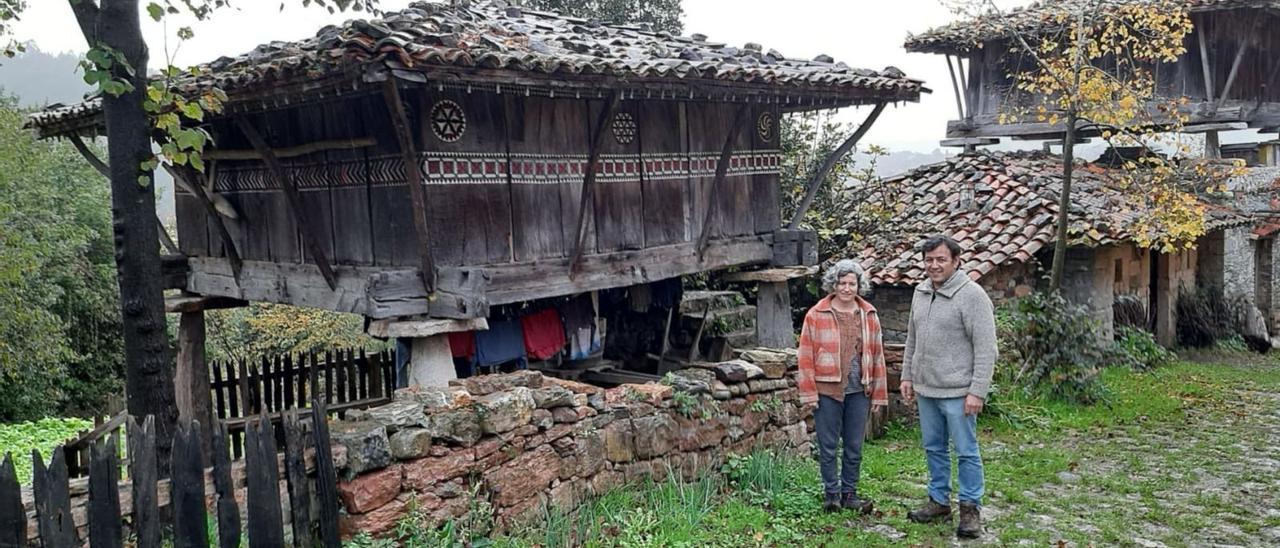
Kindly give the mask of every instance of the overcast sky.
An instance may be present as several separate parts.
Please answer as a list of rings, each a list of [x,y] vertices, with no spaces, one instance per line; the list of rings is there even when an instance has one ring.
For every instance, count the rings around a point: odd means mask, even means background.
[[[792,57],[810,58],[823,52],[848,65],[879,70],[891,65],[902,69],[908,76],[924,80],[934,93],[923,95],[919,104],[910,103],[889,107],[863,141],[898,150],[931,151],[943,136],[946,121],[957,116],[944,58],[934,55],[906,53],[901,46],[909,32],[920,32],[952,20],[952,14],[937,0],[899,0],[888,2],[873,0],[684,0],[686,34],[703,33],[711,40],[739,46],[753,41]],[[322,26],[352,18],[352,14],[330,15],[320,9],[301,9],[299,0],[286,0],[289,6],[281,13],[277,0],[234,0],[235,9],[219,11],[211,21],[166,20],[166,26],[145,19],[144,32],[151,47],[152,67],[165,66],[167,47],[175,65],[185,66],[246,52],[261,43],[277,40],[296,40],[313,35]],[[15,28],[16,39],[35,42],[41,50],[82,52],[87,48],[65,0],[38,0],[29,2],[29,8]],[[193,27],[196,37],[176,48],[176,30],[185,24]],[[408,4],[409,0],[383,0],[384,9],[398,9]],[[858,120],[866,109],[844,109],[843,119]],[[1003,0],[1001,6],[1021,5],[1026,1]]]

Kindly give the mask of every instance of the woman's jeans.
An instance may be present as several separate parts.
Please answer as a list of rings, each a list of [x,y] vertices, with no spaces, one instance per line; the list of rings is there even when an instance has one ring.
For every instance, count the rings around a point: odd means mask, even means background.
[[[870,401],[864,392],[845,394],[843,403],[827,396],[820,396],[815,414],[815,426],[819,449],[819,465],[825,493],[856,493],[859,480],[863,441],[870,408]],[[836,451],[838,446],[842,446],[841,472],[837,477]]]
[[[941,398],[917,397],[922,438],[930,477],[928,491],[930,498],[942,505],[948,505],[951,491],[951,461],[948,442],[954,445],[958,463],[959,501],[980,505],[984,492],[984,472],[978,442],[975,415],[964,415],[964,398]]]

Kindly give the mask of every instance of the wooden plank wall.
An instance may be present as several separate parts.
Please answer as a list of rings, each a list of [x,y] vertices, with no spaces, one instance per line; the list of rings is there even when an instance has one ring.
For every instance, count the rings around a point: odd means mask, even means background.
[[[427,213],[433,259],[442,266],[516,263],[566,257],[572,252],[592,129],[606,103],[603,98],[556,98],[468,91],[428,86],[404,89],[405,105],[414,124],[427,188]],[[752,104],[745,127],[734,139],[734,164],[719,193],[707,196],[715,165],[738,108],[736,104],[624,99],[617,110],[636,123],[631,141],[613,135],[613,119],[605,126],[595,198],[588,206],[584,252],[588,255],[695,241],[700,233],[708,199],[717,207],[712,238],[770,233],[778,226],[778,175],[749,173],[760,168],[761,153],[777,150],[777,108]],[[403,165],[381,93],[274,111],[249,118],[273,147],[281,148],[319,141],[373,138],[377,144],[365,148],[328,150],[282,160],[300,190],[304,209],[317,226],[318,238],[332,265],[416,266],[415,232]],[[278,186],[259,160],[222,161],[217,163],[216,190],[238,209],[241,218],[228,226],[244,259],[285,263],[309,262],[301,233]],[[180,246],[192,256],[225,256],[220,239],[194,195],[177,194]],[[459,104],[467,116],[466,132],[453,143],[437,137],[430,128],[430,110],[443,99]],[[252,148],[232,123],[222,120],[212,124],[219,149],[244,150]],[[762,138],[757,130],[758,118],[767,111],[773,118],[770,139]]]

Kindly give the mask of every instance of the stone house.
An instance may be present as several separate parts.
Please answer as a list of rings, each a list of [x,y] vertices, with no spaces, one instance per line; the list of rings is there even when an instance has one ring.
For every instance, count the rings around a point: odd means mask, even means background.
[[[1246,143],[1221,146],[1222,157],[1236,159],[1245,163],[1245,172],[1227,182],[1237,208],[1253,215],[1257,221],[1249,225],[1230,228],[1208,240],[1202,250],[1202,263],[1209,261],[1214,267],[1204,270],[1210,276],[1202,276],[1201,283],[1222,289],[1223,297],[1247,304],[1246,331],[1264,331],[1273,338],[1280,333],[1280,293],[1276,289],[1278,263],[1274,251],[1276,237],[1280,230],[1280,219],[1275,218],[1275,212],[1280,209],[1280,199],[1277,194],[1280,184],[1280,140],[1260,143]]]
[[[885,231],[868,237],[857,257],[869,271],[873,287],[871,301],[879,307],[888,342],[904,342],[912,288],[925,277],[916,244],[928,234],[943,233],[955,238],[964,248],[962,268],[984,287],[997,305],[1028,295],[1043,283],[1051,262],[1061,180],[1061,157],[1043,152],[978,152],[959,155],[940,163],[924,166],[887,180],[870,198],[895,214],[883,224]],[[1115,188],[1111,167],[1080,163],[1073,179],[1070,244],[1063,287],[1068,299],[1088,305],[1104,327],[1102,335],[1109,338],[1113,333],[1113,304],[1120,296],[1131,296],[1143,305],[1148,323],[1163,344],[1173,344],[1177,291],[1195,285],[1198,276],[1222,278],[1223,261],[1203,260],[1197,248],[1168,254],[1137,244],[1132,228],[1142,217],[1142,203]],[[1200,249],[1222,241],[1225,230],[1248,221],[1231,207],[1208,204],[1208,232],[1200,241]]]

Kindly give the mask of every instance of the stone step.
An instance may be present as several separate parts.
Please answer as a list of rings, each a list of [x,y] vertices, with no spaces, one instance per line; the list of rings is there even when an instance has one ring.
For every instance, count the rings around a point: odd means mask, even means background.
[[[709,303],[713,310],[718,309],[732,308],[745,304],[745,299],[740,293],[733,291],[685,291],[680,306],[681,315],[695,314],[699,316],[705,311]]]
[[[730,346],[736,349],[750,348],[754,347],[758,344],[757,333],[753,324],[751,327],[735,331],[722,335],[726,339]]]

